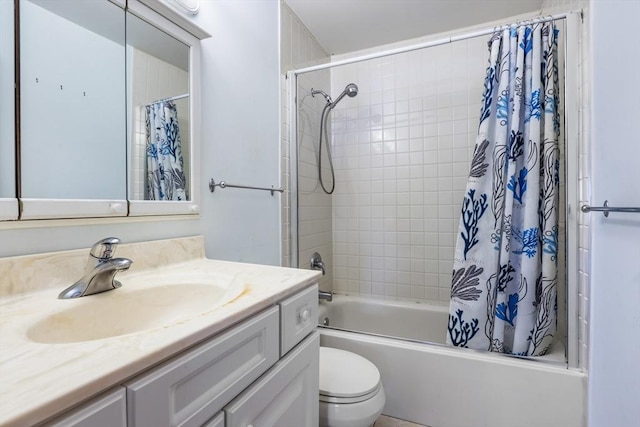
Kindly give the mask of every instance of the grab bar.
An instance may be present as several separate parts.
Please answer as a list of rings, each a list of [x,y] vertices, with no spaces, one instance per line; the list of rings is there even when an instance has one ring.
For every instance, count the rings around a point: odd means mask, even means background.
[[[608,205],[608,201],[606,199],[602,207],[596,207],[585,205],[581,206],[581,211],[585,213],[592,212],[592,211],[599,212],[603,212],[604,216],[608,217],[610,212],[635,213],[640,213],[640,207],[612,207]]]
[[[270,191],[272,196],[274,195],[274,192],[278,192],[282,193],[285,191],[281,188],[276,189],[272,186],[271,188],[261,187],[249,186],[229,184],[224,181],[220,181],[219,183],[215,183],[214,179],[212,178],[209,183],[210,192],[214,192],[215,187],[219,186],[221,188],[228,188],[226,187],[235,188],[248,189],[259,190]]]

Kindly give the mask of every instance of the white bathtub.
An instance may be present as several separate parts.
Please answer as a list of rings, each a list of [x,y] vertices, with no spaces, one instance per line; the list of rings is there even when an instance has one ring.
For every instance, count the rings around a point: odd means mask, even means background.
[[[449,308],[418,303],[389,301],[364,297],[335,295],[332,302],[320,302],[319,325],[328,320],[329,328],[321,327],[321,345],[353,351],[372,361],[380,370],[387,397],[384,414],[433,427],[511,427],[546,426],[581,427],[585,425],[586,375],[578,371],[566,369],[563,346],[557,344],[551,354],[537,360],[520,359],[497,354],[444,346]]]

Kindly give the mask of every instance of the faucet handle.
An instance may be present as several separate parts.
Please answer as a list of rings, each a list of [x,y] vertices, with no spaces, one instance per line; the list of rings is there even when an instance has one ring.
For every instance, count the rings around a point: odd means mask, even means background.
[[[326,269],[321,257],[319,253],[315,252],[312,256],[310,260],[310,268],[313,270],[321,270],[323,277],[326,273]]]
[[[90,251],[90,255],[97,259],[104,260],[111,259],[113,256],[116,248],[121,241],[115,237],[109,237],[101,240],[95,243],[92,247]]]

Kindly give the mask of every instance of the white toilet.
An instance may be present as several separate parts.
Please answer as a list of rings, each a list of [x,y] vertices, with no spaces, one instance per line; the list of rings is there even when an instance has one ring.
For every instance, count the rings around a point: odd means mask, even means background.
[[[320,427],[367,427],[372,426],[382,412],[386,399],[379,372],[376,366],[364,357],[351,352],[328,347],[320,347],[319,409],[320,415]]]

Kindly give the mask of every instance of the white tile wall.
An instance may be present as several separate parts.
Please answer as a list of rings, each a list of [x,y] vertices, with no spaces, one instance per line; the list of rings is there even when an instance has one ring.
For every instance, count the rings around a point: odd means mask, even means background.
[[[320,128],[320,119],[325,102],[322,96],[312,97],[310,93],[312,88],[320,89],[329,92],[329,70],[299,76],[298,81],[297,149],[298,167],[297,181],[298,211],[298,265],[302,268],[308,268],[310,258],[314,252],[319,252],[326,266],[326,274],[319,283],[321,290],[332,290],[334,277],[333,210],[333,196],[324,193],[318,181],[318,148]],[[325,188],[330,189],[331,185],[331,177],[325,144],[323,151],[322,165]]]
[[[333,111],[334,149],[337,183],[334,199],[334,255],[335,271],[334,290],[338,292],[367,294],[375,296],[449,303],[454,248],[459,220],[459,208],[465,189],[470,159],[474,146],[487,58],[486,38],[477,38],[331,69],[333,89],[336,93],[351,81],[359,85],[358,97],[344,99]]]
[[[330,56],[306,27],[284,1],[281,1],[281,73],[313,65],[329,62]]]
[[[132,157],[131,162],[133,173],[133,180],[131,184],[132,200],[144,200],[146,172],[145,164],[146,160],[146,144],[144,106],[159,99],[189,93],[189,77],[188,72],[137,49],[129,47],[129,57],[131,58],[132,68],[133,89],[132,94],[132,112],[133,122],[131,127],[132,135]],[[189,177],[189,147],[190,135],[188,131],[189,127],[189,98],[184,98],[175,102],[178,113],[178,121],[181,131],[180,135],[183,151],[185,175]]]
[[[588,367],[589,339],[588,333],[589,327],[590,270],[589,259],[589,251],[591,246],[589,225],[590,215],[581,213],[578,218],[579,226],[578,247],[578,327],[578,367],[584,369]],[[590,160],[588,156],[589,150],[588,111],[582,110],[583,122],[579,131],[579,143],[578,150],[579,162],[578,166],[579,180],[579,205],[590,204]],[[588,80],[589,82],[588,67],[584,67],[584,59],[589,58],[590,50],[588,31],[588,25],[583,25],[580,43],[579,52],[574,52],[579,59],[578,67],[580,75],[574,77],[583,83],[578,90],[581,98],[581,105],[589,105]],[[589,5],[589,0],[543,0],[541,14],[553,14],[572,11],[582,11],[584,16],[584,22],[588,23]]]
[[[299,103],[305,107],[299,110],[297,127],[299,147],[295,147],[290,140],[290,111],[288,85],[285,77],[287,71],[329,61],[330,57],[304,25],[285,3],[281,1],[281,57],[283,121],[281,150],[282,158],[283,187],[285,191],[282,198],[283,241],[282,246],[282,266],[291,266],[291,241],[290,230],[291,212],[289,191],[293,177],[290,173],[290,157],[296,149],[301,162],[299,169],[301,175],[297,183],[300,189],[298,196],[298,207],[300,211],[299,232],[299,267],[308,268],[311,254],[316,251],[320,253],[328,266],[332,265],[333,249],[331,242],[332,226],[331,217],[332,213],[330,196],[323,195],[317,185],[317,170],[316,147],[319,129],[321,100],[307,96],[311,88],[318,88],[330,92],[329,71],[301,77],[298,87]],[[328,274],[319,282],[322,290],[332,290],[332,269],[328,268]]]
[[[383,58],[332,68],[332,87],[336,93],[350,82],[358,83],[360,91],[357,97],[343,100],[333,112],[334,152],[338,183],[334,199],[334,288],[335,292],[367,294],[387,298],[437,302],[445,304],[449,302],[454,249],[458,227],[460,206],[464,193],[475,140],[487,57],[486,36]],[[565,318],[562,301],[560,318]],[[563,302],[566,296],[562,291],[559,296]],[[566,200],[562,191],[561,206]],[[565,321],[559,326],[566,331]]]

